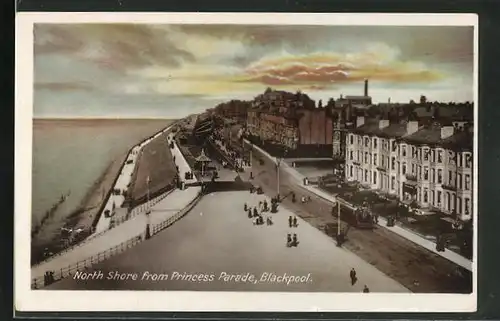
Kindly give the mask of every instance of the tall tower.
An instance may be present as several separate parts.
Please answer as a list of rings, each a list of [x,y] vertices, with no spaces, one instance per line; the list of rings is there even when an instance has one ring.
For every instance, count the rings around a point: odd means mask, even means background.
[[[365,97],[368,96],[368,79],[365,79],[364,82],[364,95]]]

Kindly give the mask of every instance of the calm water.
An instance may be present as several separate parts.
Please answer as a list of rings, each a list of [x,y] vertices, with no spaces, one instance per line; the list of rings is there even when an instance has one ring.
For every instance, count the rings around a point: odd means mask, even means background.
[[[147,137],[167,126],[172,121],[166,120],[34,120],[33,135],[33,167],[32,218],[34,224],[38,223],[45,212],[60,199],[61,195],[71,191],[69,198],[58,208],[51,221],[61,221],[69,214],[77,208],[89,190],[107,168],[111,162],[125,153],[132,146]]]

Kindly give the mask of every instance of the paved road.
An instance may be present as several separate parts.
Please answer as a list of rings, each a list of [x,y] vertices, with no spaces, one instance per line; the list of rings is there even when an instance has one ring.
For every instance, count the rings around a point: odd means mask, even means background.
[[[241,191],[209,194],[185,217],[164,231],[124,253],[116,256],[93,267],[89,272],[100,270],[106,278],[109,272],[118,271],[122,273],[138,273],[139,279],[146,272],[153,274],[168,274],[168,280],[159,281],[141,280],[77,280],[69,278],[52,285],[52,289],[98,290],[102,289],[131,290],[212,290],[281,291],[320,291],[361,292],[365,284],[374,292],[408,292],[408,290],[350,252],[337,247],[329,237],[300,219],[298,228],[288,228],[288,216],[293,214],[284,208],[275,214],[266,214],[273,217],[275,225],[269,226],[255,226],[243,209],[244,202],[255,205],[266,197]],[[303,277],[303,282],[287,284],[283,282],[259,281],[265,272],[281,275],[285,274]],[[172,280],[172,275],[177,276],[184,273],[213,275],[214,280],[194,282],[185,280]],[[233,275],[250,273],[255,276],[256,282],[239,282],[220,279],[222,273]],[[298,233],[300,244],[295,248],[286,248],[285,243],[287,233]],[[352,267],[356,269],[359,281],[352,287],[348,273]]]
[[[472,289],[472,281],[470,272],[463,270],[464,276],[455,275],[458,266],[434,253],[384,228],[380,227],[372,231],[351,229],[345,247],[391,277],[415,292],[440,293],[470,293]],[[302,178],[287,171],[282,168],[280,172],[280,193],[284,195],[293,191],[297,194],[298,198],[303,195],[310,196],[312,201],[308,204],[292,203],[289,198],[283,202],[312,225],[323,231],[326,224],[336,222],[331,213],[331,203],[299,186]],[[253,157],[252,168],[255,178],[254,182],[262,186],[266,194],[275,195],[277,188],[276,171],[274,163],[257,152],[253,152]],[[263,166],[258,162],[259,157],[265,160]]]

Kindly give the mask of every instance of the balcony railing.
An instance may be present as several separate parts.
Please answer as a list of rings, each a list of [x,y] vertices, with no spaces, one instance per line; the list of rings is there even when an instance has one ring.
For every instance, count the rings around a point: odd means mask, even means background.
[[[411,174],[406,174],[405,176],[407,180],[413,181],[417,181],[417,175]]]
[[[449,184],[443,184],[440,186],[444,189],[452,191],[456,191],[457,189],[457,187],[455,186],[453,186]]]

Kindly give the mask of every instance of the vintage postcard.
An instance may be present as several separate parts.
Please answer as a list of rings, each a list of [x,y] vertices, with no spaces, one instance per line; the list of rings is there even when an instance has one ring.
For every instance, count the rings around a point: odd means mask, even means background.
[[[17,16],[16,49],[15,306],[18,311],[237,311],[470,312],[476,310],[477,278],[477,86],[478,28],[476,15],[408,14],[204,14],[22,13]]]

